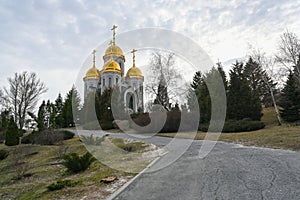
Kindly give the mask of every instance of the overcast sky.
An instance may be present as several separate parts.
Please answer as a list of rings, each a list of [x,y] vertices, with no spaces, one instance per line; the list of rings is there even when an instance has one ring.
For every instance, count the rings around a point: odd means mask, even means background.
[[[244,57],[247,53],[249,44],[255,45],[271,54],[275,53],[280,36],[286,29],[300,36],[300,0],[294,0],[222,0],[203,0],[199,1],[191,0],[133,0],[111,1],[89,0],[0,0],[0,64],[1,68],[0,81],[0,87],[4,86],[7,81],[7,77],[11,77],[15,72],[21,72],[25,70],[36,72],[41,80],[45,82],[49,90],[42,98],[54,100],[59,92],[65,95],[75,82],[79,71],[86,58],[90,55],[91,51],[105,41],[111,38],[110,28],[114,23],[119,26],[118,33],[146,27],[159,27],[176,31],[189,37],[198,43],[208,54],[214,62],[221,61],[225,63],[229,60]]]

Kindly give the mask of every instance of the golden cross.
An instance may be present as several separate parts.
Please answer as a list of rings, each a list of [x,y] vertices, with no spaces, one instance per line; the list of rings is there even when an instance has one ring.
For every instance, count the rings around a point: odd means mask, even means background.
[[[93,67],[95,67],[95,58],[96,50],[94,49],[92,53],[93,55]]]
[[[135,52],[138,50],[134,49],[130,52],[133,54],[133,66],[135,66]]]
[[[114,26],[110,29],[113,31],[113,45],[115,45],[115,40],[116,32],[116,28],[119,26],[113,25]]]

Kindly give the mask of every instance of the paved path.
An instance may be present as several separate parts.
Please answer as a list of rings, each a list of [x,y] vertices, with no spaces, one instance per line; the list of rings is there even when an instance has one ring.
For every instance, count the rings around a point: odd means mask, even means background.
[[[300,153],[289,151],[246,147],[222,142],[218,142],[212,151],[205,158],[201,159],[197,156],[203,141],[194,141],[188,149],[182,156],[169,166],[155,172],[143,173],[115,198],[119,200],[127,200],[166,199],[170,200],[175,199],[182,199],[186,200],[193,199],[221,199],[235,199],[239,200],[252,199],[265,199],[300,200]],[[154,137],[148,141],[156,144],[165,145],[170,142],[170,138]],[[160,160],[148,169],[150,170],[160,164]],[[124,135],[120,137],[128,137]]]

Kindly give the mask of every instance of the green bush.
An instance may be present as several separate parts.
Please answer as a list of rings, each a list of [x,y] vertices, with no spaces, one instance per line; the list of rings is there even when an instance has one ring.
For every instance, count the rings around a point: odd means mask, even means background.
[[[240,132],[253,131],[261,129],[265,127],[265,125],[263,122],[259,121],[253,121],[250,119],[244,119],[242,120],[230,120],[225,122],[222,132],[226,133],[235,132]],[[207,132],[209,124],[200,124],[199,126],[199,130],[205,132]],[[213,125],[211,131],[213,132],[219,130],[214,129]]]
[[[55,183],[50,184],[52,185],[47,186],[47,189],[50,191],[60,190],[66,187],[72,187],[76,186],[79,182],[78,181],[68,180],[60,180]]]
[[[63,131],[57,130],[48,129],[40,132],[33,131],[33,132],[25,136],[21,139],[21,143],[24,144],[34,144],[49,145],[53,145],[64,140],[67,140],[73,138],[75,134],[71,132],[67,131]]]
[[[73,173],[77,173],[83,171],[85,171],[96,159],[88,152],[82,156],[77,155],[79,154],[74,153],[68,154],[63,157],[64,160],[63,164],[69,171]]]
[[[0,160],[4,160],[9,154],[9,152],[5,150],[0,150]]]
[[[125,144],[123,139],[119,138],[114,138],[113,140],[112,138],[112,143],[117,146],[117,147],[122,149],[127,152],[136,152],[144,148],[143,143],[141,142],[137,142],[127,143]]]
[[[198,125],[198,121],[196,116],[195,114],[197,113],[192,113],[182,112],[175,110],[167,112],[167,117],[165,122],[162,128],[159,128],[159,124],[163,121],[165,117],[163,112],[155,112],[151,113],[152,117],[152,121],[151,121],[149,113],[142,113],[138,115],[131,115],[134,116],[133,120],[135,124],[139,125],[137,126],[131,123],[131,128],[132,128],[139,132],[177,132],[178,130],[183,131],[197,130]]]
[[[5,131],[0,131],[0,143],[3,143],[5,139]]]
[[[115,128],[114,127],[113,123],[114,122],[110,121],[102,120],[104,121],[100,121],[100,125],[102,130],[107,130]]]
[[[10,146],[18,145],[19,144],[19,140],[20,136],[19,130],[16,123],[14,121],[12,117],[11,118],[9,121],[7,129],[5,135],[5,145]]]

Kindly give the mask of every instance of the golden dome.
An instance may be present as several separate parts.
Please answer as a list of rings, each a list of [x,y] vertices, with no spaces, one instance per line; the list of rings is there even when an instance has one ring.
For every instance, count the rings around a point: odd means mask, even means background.
[[[84,76],[84,80],[91,79],[99,79],[100,75],[100,74],[99,70],[95,67],[90,68],[87,72],[85,78]]]
[[[104,57],[105,56],[120,56],[125,59],[125,57],[122,50],[121,49],[121,48],[116,45],[112,45],[110,46],[106,49]]]
[[[103,69],[101,72],[114,72],[121,73],[121,69],[118,63],[111,58],[109,59],[111,60],[109,60],[104,64]]]
[[[141,70],[135,66],[135,64],[127,71],[126,78],[139,78],[144,79],[144,75],[143,77]]]

